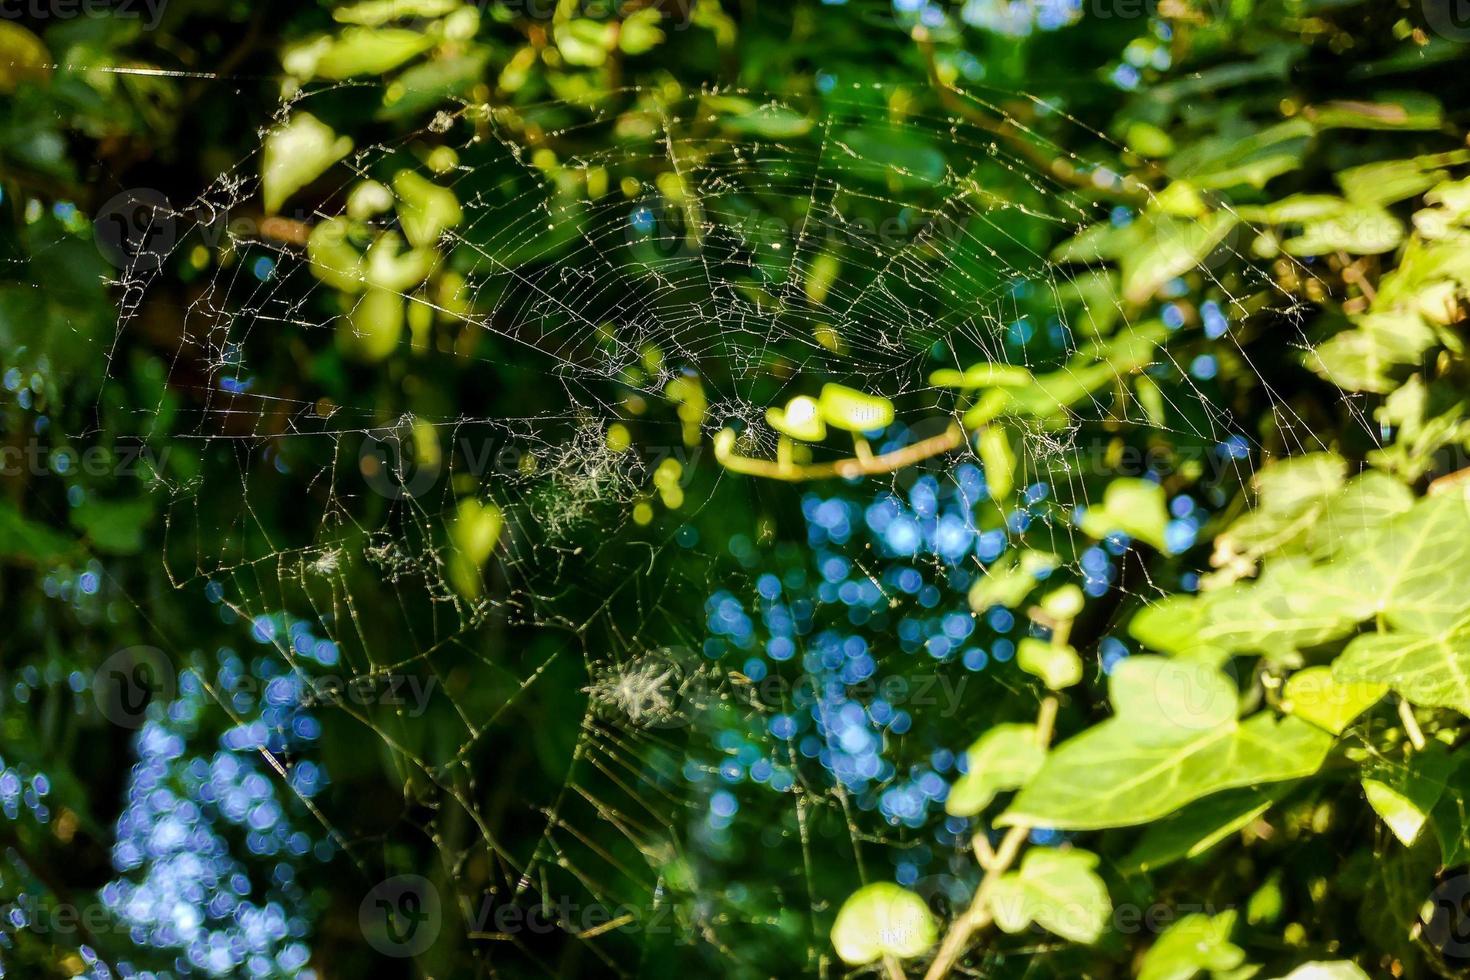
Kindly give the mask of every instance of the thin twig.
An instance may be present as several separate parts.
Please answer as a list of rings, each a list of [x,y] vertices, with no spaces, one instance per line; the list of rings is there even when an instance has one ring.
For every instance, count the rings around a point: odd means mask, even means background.
[[[995,852],[970,906],[953,922],[923,980],[941,980],[948,975],[965,951],[974,933],[988,926],[994,918],[989,899],[998,882],[1015,861],[1031,830],[1026,824],[1018,824],[1009,828]],[[1036,737],[1039,744],[1046,746],[1051,742],[1058,706],[1057,698],[1053,695],[1044,699],[1039,708],[1036,723]]]
[[[732,472],[789,482],[798,482],[836,477],[848,478],[889,473],[949,452],[964,444],[965,432],[957,423],[941,434],[885,454],[850,457],[828,463],[802,464],[765,460],[739,455],[734,450],[736,435],[733,430],[726,429],[717,434],[714,441],[716,459]]]

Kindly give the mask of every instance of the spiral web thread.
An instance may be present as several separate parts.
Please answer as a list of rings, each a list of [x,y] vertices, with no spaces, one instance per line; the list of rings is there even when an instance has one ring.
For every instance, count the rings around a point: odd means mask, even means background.
[[[720,494],[760,513],[779,487],[722,472],[708,450],[717,429],[737,426],[742,454],[770,457],[776,446],[763,412],[816,380],[840,380],[893,398],[914,439],[947,421],[954,399],[928,375],[985,359],[1043,369],[1062,365],[1086,343],[1069,292],[1087,270],[1052,260],[1019,229],[1037,227],[1052,244],[1109,215],[1095,191],[1115,182],[1107,171],[1036,134],[1027,121],[1060,112],[1023,94],[954,92],[954,116],[884,118],[881,92],[792,107],[758,93],[714,89],[666,101],[652,90],[625,89],[595,107],[553,103],[515,109],[464,105],[402,141],[358,147],[330,173],[353,175],[296,222],[302,229],[339,215],[355,182],[410,168],[456,191],[465,214],[438,248],[465,276],[464,313],[423,290],[404,290],[404,302],[434,309],[436,342],[361,368],[387,380],[358,405],[323,404],[306,358],[331,347],[343,306],[312,273],[300,236],[231,224],[191,285],[174,293],[149,254],[124,276],[121,331],[142,331],[174,350],[168,386],[180,401],[173,425],[201,454],[198,476],[168,487],[166,561],[179,588],[212,587],[232,614],[260,623],[303,620],[332,640],[353,679],[412,673],[437,680],[429,710],[462,736],[454,746],[428,742],[426,721],[387,705],[335,704],[326,724],[363,730],[403,783],[402,823],[382,835],[356,830],[351,800],[301,799],[370,883],[394,870],[393,834],[428,843],[439,856],[446,908],[575,894],[578,902],[669,913],[683,937],[740,961],[740,914],[690,837],[710,834],[711,787],[688,779],[688,765],[719,773],[713,717],[760,712],[738,663],[650,653],[703,646],[702,597],[722,589],[752,597],[718,541],[688,539]],[[767,887],[810,917],[805,961],[825,966],[822,925],[841,898],[818,885],[818,826],[839,826],[864,877],[877,851],[910,843],[944,819],[941,811],[921,830],[866,812],[850,789],[801,758],[788,739],[789,787],[742,787],[784,810],[777,834],[798,840],[803,867]],[[1089,546],[1067,517],[1089,501],[1087,434],[1148,424],[1120,378],[1079,406],[1070,429],[1025,428],[1021,484],[1047,481],[1051,505],[1025,534],[1029,544],[1063,554],[1068,574]],[[477,598],[447,581],[444,528],[464,495],[495,499],[507,522]],[[177,216],[176,263],[231,214],[258,213],[259,158],[250,158]],[[1236,435],[1225,412],[1165,344],[1155,357],[1186,395],[1167,404],[1170,436],[1211,447]],[[439,359],[460,365],[443,417],[406,416],[378,395]],[[493,969],[514,960],[554,974],[557,960],[536,938],[470,927],[465,938]],[[586,710],[564,740],[531,727],[545,688],[566,683],[586,693]],[[533,378],[546,403],[516,419],[476,412],[473,394]],[[668,409],[668,382],[695,373],[708,404],[692,446]],[[684,503],[676,512],[658,509],[651,484],[663,456],[688,461]],[[638,969],[617,947],[617,931],[566,927],[579,946],[618,974]],[[1208,260],[1187,274],[1232,318],[1236,299],[1271,282],[1221,282]],[[561,773],[546,783],[502,765],[543,737]],[[282,629],[266,630],[267,650],[305,677],[318,670]],[[614,452],[605,437],[612,422],[629,422],[662,447]],[[1288,405],[1264,386],[1294,448],[1316,448]],[[316,89],[281,111],[330,113],[332,99],[358,86]],[[511,448],[514,465],[470,467],[458,446]],[[914,474],[897,472],[851,488],[857,497],[911,489]],[[1041,306],[1056,317],[1035,327],[1061,344],[1016,338],[1015,323]],[[1042,170],[1048,156],[1098,180],[1085,193]],[[881,555],[868,547],[851,560],[888,597]],[[456,149],[458,163],[436,179],[420,160],[435,145]],[[559,189],[535,156],[552,147],[577,188]],[[1163,592],[1145,573],[1110,588],[1145,602]],[[893,216],[901,231],[887,238],[848,218],[854,213]],[[1060,113],[1076,143],[1107,150],[1105,136]],[[437,434],[438,463],[408,457],[429,430]],[[812,288],[828,255],[839,255],[842,272],[825,288]],[[887,144],[915,140],[944,156],[892,154]],[[757,818],[737,815],[717,830],[755,836]],[[365,476],[370,446],[401,453]],[[761,135],[791,117],[817,120],[781,136]],[[1231,453],[1235,480],[1249,480],[1249,455]],[[494,355],[470,361],[469,342],[488,338]],[[294,761],[262,749],[271,767],[285,776]],[[654,519],[633,520],[634,503],[653,500]],[[1121,303],[1115,336],[1138,329]],[[593,199],[584,186],[602,172],[608,187]],[[428,490],[405,492],[429,466]],[[998,135],[1009,126],[1034,152]],[[1291,318],[1295,301],[1280,292],[1280,312]],[[732,117],[732,99],[753,107]]]

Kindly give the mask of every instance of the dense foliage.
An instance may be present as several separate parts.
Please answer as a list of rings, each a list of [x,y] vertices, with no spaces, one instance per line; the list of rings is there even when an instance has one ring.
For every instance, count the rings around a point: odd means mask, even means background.
[[[1420,977],[1465,973],[1470,886],[1470,412],[1464,326],[1470,309],[1470,35],[1451,4],[1338,0],[881,2],[378,0],[313,5],[176,0],[99,12],[60,4],[0,20],[0,433],[0,585],[8,618],[0,709],[0,972],[7,976],[666,976],[695,967],[728,976]]]

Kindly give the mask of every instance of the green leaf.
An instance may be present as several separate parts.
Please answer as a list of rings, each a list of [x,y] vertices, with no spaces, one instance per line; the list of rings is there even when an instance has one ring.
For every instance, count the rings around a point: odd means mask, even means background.
[[[78,550],[76,541],[46,525],[29,520],[25,517],[8,502],[0,501],[0,555],[6,559],[38,564],[46,564],[75,554]]]
[[[818,400],[818,405],[827,424],[846,431],[861,433],[886,428],[894,421],[894,407],[892,402],[885,397],[872,395],[839,384],[829,383],[822,387]]]
[[[1305,109],[1303,115],[1321,129],[1336,128],[1348,128],[1374,130],[1436,130],[1442,125],[1443,111],[1439,100],[1423,92],[1407,92],[1386,96],[1375,102],[1353,101],[1336,101]]]
[[[1372,614],[1372,602],[1363,595],[1359,585],[1330,566],[1315,566],[1304,557],[1290,557],[1268,562],[1256,582],[1243,582],[1205,594],[1208,622],[1199,635],[1202,642],[1232,650],[1255,651],[1278,657],[1288,651],[1317,645],[1349,635],[1363,619]]]
[[[665,41],[666,35],[659,27],[664,15],[656,6],[631,12],[623,19],[619,35],[619,46],[624,53],[633,56],[647,53]]]
[[[1414,704],[1432,707],[1448,707],[1470,716],[1470,627],[1433,634],[1402,632],[1378,632],[1357,636],[1332,664],[1333,675],[1342,682],[1372,682],[1384,684]]]
[[[1046,750],[1037,740],[1035,725],[1006,723],[993,726],[970,746],[966,754],[967,770],[952,786],[945,803],[946,812],[958,816],[972,816],[984,810],[998,793],[1021,787],[1039,771],[1045,760]]]
[[[1338,251],[1361,255],[1373,255],[1391,251],[1403,241],[1405,230],[1403,223],[1381,206],[1354,205],[1343,207],[1335,213],[1303,222],[1300,234],[1284,241],[1282,247],[1287,253],[1298,256],[1313,256],[1330,254]]]
[[[1448,775],[1445,790],[1432,810],[1432,823],[1441,853],[1441,861],[1444,866],[1454,866],[1464,864],[1470,857],[1470,758],[1461,758]]]
[[[1296,718],[1275,719],[1268,712],[1237,721],[1235,685],[1224,674],[1206,664],[1138,655],[1120,663],[1111,677],[1110,690],[1116,715],[1053,749],[1042,771],[1023,789],[997,823],[1083,830],[1133,825],[1158,819],[1193,801],[1224,790],[1299,778],[1317,771],[1334,741],[1328,733]]]
[[[1150,871],[1178,861],[1199,856],[1255,820],[1268,810],[1288,788],[1286,784],[1277,784],[1265,790],[1251,787],[1218,793],[1186,805],[1175,813],[1149,825],[1136,846],[1120,863],[1125,871]]]
[[[411,244],[417,248],[425,248],[435,245],[445,231],[460,224],[463,219],[463,210],[454,192],[447,188],[440,187],[421,175],[409,170],[401,170],[393,177],[393,188],[398,198],[397,210],[404,233]]]
[[[817,401],[809,396],[796,396],[790,400],[784,408],[772,407],[766,411],[766,420],[776,431],[796,439],[809,442],[818,442],[826,438],[826,425],[820,414]]]
[[[1083,664],[1075,649],[1068,645],[1056,645],[1035,637],[1025,637],[1020,642],[1016,657],[1017,664],[1022,670],[1039,678],[1050,690],[1060,690],[1074,685],[1081,681],[1083,674]]]
[[[848,169],[873,181],[889,185],[920,187],[937,185],[943,180],[948,168],[946,158],[940,147],[920,131],[886,127],[882,128],[863,128],[846,131],[836,141],[837,150],[847,157],[845,164]]]
[[[1009,433],[1000,425],[992,424],[980,431],[977,449],[983,468],[988,494],[992,500],[1003,501],[1009,498],[1014,489],[1017,458],[1011,445]]]
[[[1120,257],[1121,288],[1124,300],[1134,303],[1146,302],[1164,285],[1173,279],[1196,268],[1238,223],[1239,219],[1229,211],[1219,211],[1197,219],[1187,219],[1159,215],[1151,220],[1153,227],[1137,248],[1131,248]]]
[[[137,554],[144,547],[144,534],[152,520],[155,508],[152,499],[139,498],[134,500],[115,501],[89,500],[72,510],[71,517],[72,523],[86,534],[91,544],[99,551],[117,555]]]
[[[553,32],[557,47],[568,64],[581,67],[599,67],[606,61],[608,53],[617,45],[617,27],[614,23],[601,22],[585,18],[578,18],[556,25]]]
[[[1129,622],[1128,631],[1131,636],[1149,649],[1192,659],[1198,659],[1218,664],[1228,656],[1228,651],[1205,643],[1199,638],[1208,621],[1208,605],[1199,598],[1187,595],[1168,595],[1137,610]]]
[[[1454,154],[1439,154],[1407,159],[1386,161],[1355,166],[1339,172],[1334,176],[1347,198],[1359,204],[1378,205],[1393,203],[1421,194],[1448,177],[1448,171],[1439,168],[1458,162]]]
[[[359,0],[359,2],[336,8],[332,12],[333,19],[341,23],[369,26],[379,26],[394,20],[414,18],[435,18],[445,16],[460,7],[462,0]]]
[[[1100,937],[1111,915],[1112,907],[1105,884],[1095,871],[1099,858],[1094,854],[1078,849],[1033,848],[1024,855],[1019,870],[1007,873],[997,883],[991,894],[989,906],[997,926],[1008,933],[1018,933],[1034,922],[1051,933],[1073,942],[1090,945]]]
[[[43,41],[31,31],[7,18],[0,21],[0,92],[7,93],[14,92],[21,81],[42,79],[49,75],[53,58]]]
[[[1370,314],[1356,318],[1354,328],[1341,332],[1309,351],[1304,358],[1308,368],[1344,390],[1386,393],[1400,386],[1402,374],[1421,365],[1425,352],[1438,344],[1438,337],[1418,312],[1405,310],[1393,313]]]
[[[1313,961],[1296,968],[1289,974],[1278,980],[1369,980],[1368,975],[1352,961]]]
[[[883,882],[865,886],[848,897],[838,914],[831,933],[832,942],[840,958],[850,965],[861,965],[877,961],[885,956],[910,958],[922,955],[934,945],[938,932],[938,925],[923,898],[893,883]]]
[[[353,142],[350,137],[337,135],[332,128],[307,112],[297,112],[286,123],[268,133],[264,143],[262,161],[262,190],[266,212],[275,213],[293,193],[309,184],[352,150]]]
[[[759,105],[748,99],[730,96],[714,96],[706,99],[704,105],[722,114],[721,125],[731,132],[773,139],[784,139],[802,136],[811,130],[813,123],[809,117],[788,107],[768,103]]]
[[[1407,846],[1413,844],[1429,819],[1431,812],[1445,792],[1454,762],[1439,744],[1431,744],[1423,750],[1412,753],[1405,762],[1398,764],[1387,761],[1378,762],[1361,781],[1369,804],[1399,840]]]
[[[383,75],[434,46],[436,38],[414,30],[395,28],[350,27],[344,30],[319,48],[304,77],[338,80],[368,75]],[[297,75],[302,65],[288,65]]]
[[[1185,916],[1170,926],[1145,954],[1137,975],[1138,980],[1189,980],[1201,972],[1218,972],[1237,969],[1246,959],[1245,951],[1228,940],[1235,926],[1236,912],[1231,910],[1212,916],[1198,913]]]
[[[1008,552],[1000,559],[986,567],[983,574],[971,588],[969,599],[972,609],[981,613],[995,606],[1017,608],[1035,587],[1039,580],[1058,566],[1059,560],[1055,554],[1025,549],[1017,560],[1016,552]]]
[[[1331,667],[1325,666],[1314,666],[1293,673],[1284,685],[1280,710],[1310,722],[1337,736],[1361,714],[1381,699],[1388,689],[1385,684],[1368,682],[1344,683],[1334,678]]]
[[[391,355],[397,348],[402,336],[405,319],[405,300],[399,293],[379,288],[371,288],[354,301],[351,311],[339,321],[337,336],[339,344],[348,355],[355,359],[370,363],[380,361]]]
[[[1082,531],[1089,536],[1101,539],[1118,531],[1151,545],[1161,551],[1166,551],[1165,530],[1169,521],[1166,494],[1161,484],[1138,478],[1117,478],[1108,483],[1100,507],[1090,507],[1085,510],[1080,525]]]

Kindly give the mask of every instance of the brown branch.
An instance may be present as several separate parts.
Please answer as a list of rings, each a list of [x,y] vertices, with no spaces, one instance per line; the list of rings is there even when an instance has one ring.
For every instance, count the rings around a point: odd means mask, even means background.
[[[989,900],[997,884],[1017,858],[1031,830],[1027,824],[1017,824],[1008,829],[985,868],[985,875],[969,907],[952,923],[938,952],[924,976],[924,980],[941,980],[948,975],[963,954],[975,932],[988,926],[994,920]],[[1054,729],[1058,703],[1056,696],[1052,695],[1044,699],[1039,709],[1036,724],[1036,741],[1044,747],[1050,743]]]
[[[796,482],[832,478],[849,478],[890,473],[954,450],[965,443],[964,429],[955,424],[941,434],[885,454],[850,457],[827,463],[799,464],[746,457],[735,453],[736,433],[729,429],[722,430],[714,439],[715,457],[725,468],[737,473],[788,482]]]

